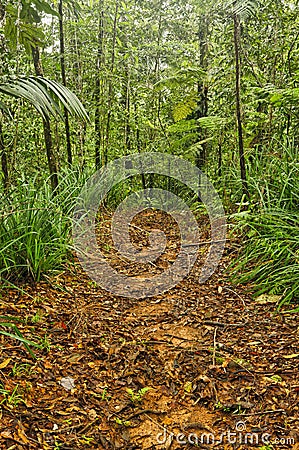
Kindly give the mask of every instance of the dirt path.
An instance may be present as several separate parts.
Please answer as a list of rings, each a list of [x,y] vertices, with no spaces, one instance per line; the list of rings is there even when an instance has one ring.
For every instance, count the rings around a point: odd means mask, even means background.
[[[138,300],[115,297],[94,285],[76,265],[72,270],[34,287],[26,287],[26,294],[10,291],[0,298],[1,314],[26,318],[27,322],[18,327],[28,339],[43,342],[44,350],[34,350],[38,360],[33,360],[23,347],[14,340],[1,335],[1,353],[0,366],[2,386],[2,406],[0,432],[1,449],[163,449],[196,448],[240,449],[262,448],[267,449],[299,448],[299,434],[298,323],[296,315],[276,314],[274,303],[255,303],[242,289],[231,286],[222,272],[230,257],[229,248],[218,271],[204,286],[197,283],[202,261],[197,262],[190,275],[175,288],[165,294],[148,299]],[[158,261],[155,270],[163,269],[168,262],[166,257]]]

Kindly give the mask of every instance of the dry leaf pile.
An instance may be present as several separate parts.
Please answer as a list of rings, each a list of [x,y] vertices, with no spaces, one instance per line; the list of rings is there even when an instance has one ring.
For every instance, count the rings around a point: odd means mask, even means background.
[[[296,315],[277,314],[272,299],[255,302],[242,288],[231,285],[223,271],[231,257],[232,244],[228,242],[227,251],[217,273],[203,285],[198,283],[201,265],[209,246],[201,246],[198,260],[190,275],[170,291],[152,298],[138,300],[114,297],[91,282],[77,264],[64,273],[35,286],[24,286],[24,294],[16,290],[6,291],[0,299],[1,315],[21,317],[27,320],[18,326],[23,336],[42,345],[42,349],[33,349],[37,360],[31,357],[21,343],[6,336],[1,336],[0,385],[1,414],[0,437],[1,449],[122,449],[126,450],[195,448],[242,449],[260,448],[269,449],[299,448],[299,384],[298,373],[299,357],[298,334],[299,328]],[[163,214],[149,212],[137,220],[131,230],[132,238],[141,247],[147,244],[147,231],[152,224],[168,233],[167,251],[156,262],[145,267],[137,263],[130,266],[122,261],[112,249],[108,220],[102,223],[98,240],[117,269],[133,274],[157,273],[173,262],[178,251],[178,231]],[[203,219],[201,225],[203,242],[210,240],[208,227]]]

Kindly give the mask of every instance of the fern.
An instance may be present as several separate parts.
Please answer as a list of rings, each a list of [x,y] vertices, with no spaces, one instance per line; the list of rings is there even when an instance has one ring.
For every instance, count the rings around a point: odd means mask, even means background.
[[[202,129],[216,130],[226,125],[228,120],[224,118],[217,116],[205,116],[207,117],[202,117],[198,119],[197,120],[198,125],[199,124]]]
[[[135,393],[132,389],[128,388],[127,387],[127,392],[132,402],[135,403],[141,402],[143,398],[148,391],[152,389],[153,388],[147,387],[143,387],[145,388],[142,388]]]
[[[197,104],[196,100],[193,96],[189,96],[183,101],[179,103],[174,107],[173,112],[173,117],[175,122],[179,122],[179,121],[187,118],[195,109]]]
[[[179,70],[173,75],[169,77],[163,79],[156,83],[154,86],[157,90],[161,90],[165,88],[170,88],[168,89],[176,88],[182,84],[186,87],[189,86],[193,87],[195,81],[203,80],[206,76],[206,72],[200,68],[195,68],[187,67]]]
[[[190,119],[192,120],[182,120],[176,123],[171,125],[167,128],[167,132],[172,133],[181,133],[190,132],[198,129],[198,125],[195,119]]]

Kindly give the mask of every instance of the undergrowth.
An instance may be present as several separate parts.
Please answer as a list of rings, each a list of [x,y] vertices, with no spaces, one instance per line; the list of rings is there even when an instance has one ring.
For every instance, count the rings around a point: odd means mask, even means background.
[[[293,301],[299,301],[299,173],[298,150],[291,142],[285,142],[281,149],[272,154],[270,160],[266,161],[261,157],[255,159],[255,165],[251,169],[249,183],[251,194],[251,203],[249,209],[231,216],[234,225],[234,229],[242,239],[242,248],[239,255],[230,267],[233,281],[242,283],[253,282],[257,295],[264,293],[277,294],[281,296],[280,307]]]
[[[38,282],[44,274],[54,270],[60,269],[70,255],[71,243],[71,218],[74,205],[77,196],[83,183],[84,177],[77,173],[68,171],[61,174],[59,185],[56,192],[52,192],[47,180],[39,184],[34,179],[28,182],[24,179],[19,180],[17,184],[3,198],[0,209],[0,281],[13,283],[30,279]]]

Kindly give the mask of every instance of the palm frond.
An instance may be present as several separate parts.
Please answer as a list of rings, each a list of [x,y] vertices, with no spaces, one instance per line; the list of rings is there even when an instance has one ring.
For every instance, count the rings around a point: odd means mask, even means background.
[[[67,109],[69,113],[74,115],[84,120],[88,120],[88,116],[86,111],[82,104],[75,94],[58,82],[41,77],[25,77],[7,81],[7,82],[0,84],[0,93],[26,100],[32,104],[43,118],[49,118],[51,115],[57,118],[58,116],[63,117],[63,106]],[[1,102],[1,108],[4,109],[5,105]]]
[[[216,116],[205,116],[207,117],[202,117],[198,119],[197,120],[198,125],[199,124],[202,129],[213,130],[217,130],[223,127],[227,124],[228,120],[228,119],[222,117]]]
[[[259,0],[229,0],[224,2],[223,7],[224,9],[229,11],[233,14],[236,14],[241,16],[244,18],[254,14],[259,5]]]
[[[187,85],[194,86],[194,81],[203,80],[206,76],[206,72],[200,68],[184,67],[174,73],[174,75],[164,78],[157,82],[154,86],[158,91],[162,89],[167,88],[171,89],[183,84],[185,86],[189,86]]]

